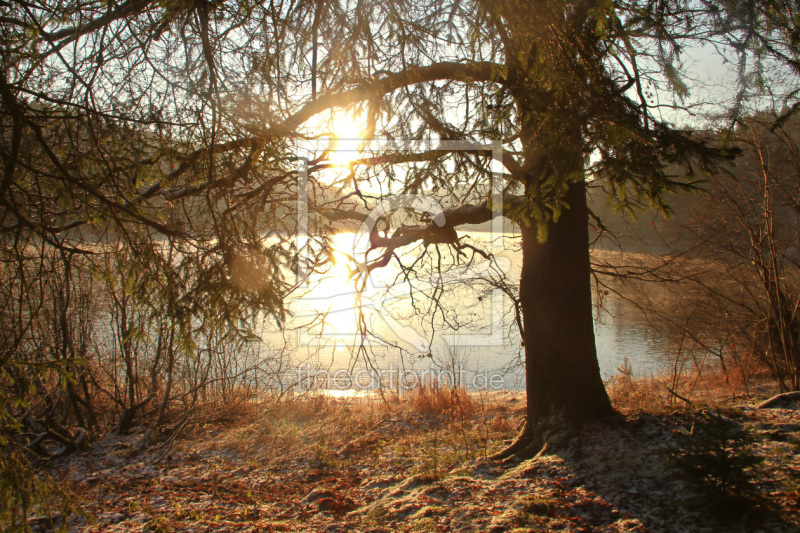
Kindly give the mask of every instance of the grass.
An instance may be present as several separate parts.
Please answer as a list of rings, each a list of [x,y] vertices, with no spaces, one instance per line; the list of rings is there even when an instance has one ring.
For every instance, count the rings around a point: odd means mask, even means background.
[[[516,501],[515,508],[510,511],[506,521],[517,528],[524,528],[541,526],[542,522],[541,517],[546,516],[558,507],[559,502],[557,500],[545,497],[533,495],[534,496],[525,496]],[[528,531],[528,529],[522,529],[522,531]]]
[[[418,387],[407,393],[402,400],[410,411],[423,415],[447,415],[459,417],[465,417],[472,416],[476,411],[476,407],[469,393],[464,388],[454,388],[442,387],[435,383],[431,385],[425,385]]]
[[[321,394],[305,394],[283,404],[263,403],[256,407],[241,406],[248,421],[192,427],[175,449],[183,461],[161,465],[171,473],[164,478],[122,475],[99,483],[133,508],[118,507],[127,517],[147,514],[150,529],[190,527],[201,519],[224,529],[237,521],[270,524],[269,530],[314,529],[328,521],[367,520],[376,531],[437,531],[443,520],[475,522],[523,532],[565,527],[586,514],[595,524],[629,520],[611,512],[617,501],[628,506],[627,487],[637,481],[659,488],[661,449],[680,442],[677,433],[687,433],[688,470],[674,469],[685,483],[642,512],[641,501],[635,510],[645,516],[652,511],[671,514],[704,499],[681,497],[693,472],[715,476],[728,487],[732,478],[714,462],[715,447],[698,447],[690,432],[692,416],[700,411],[683,402],[670,404],[663,380],[623,375],[608,387],[618,409],[647,412],[643,417],[632,416],[628,427],[607,426],[603,438],[584,440],[590,450],[583,455],[547,456],[519,471],[512,464],[503,466],[481,459],[501,449],[517,432],[524,415],[523,393],[516,393],[516,402],[509,401],[509,393],[475,393],[431,385],[387,398],[336,398]],[[794,468],[800,444],[795,435],[772,427],[772,433],[754,432],[760,443],[780,432],[785,457],[771,453],[771,471],[786,474],[774,480],[758,473],[745,481],[761,494],[781,492],[785,500],[798,499],[799,476]],[[582,479],[570,478],[570,467],[605,481],[611,492],[589,496]],[[716,406],[716,413],[748,423],[749,411]],[[731,447],[738,442],[726,433],[716,440],[730,440],[728,463],[745,469]],[[172,494],[168,508],[144,496],[149,489],[155,495]],[[694,391],[691,398],[698,403],[727,393]],[[742,515],[756,525],[763,515],[751,504]],[[303,500],[319,487],[331,493],[321,500]],[[711,495],[712,490],[699,482],[696,492]],[[131,461],[145,468],[148,462],[132,456]],[[346,518],[351,508],[361,509],[355,518]],[[214,497],[198,501],[198,493]],[[766,455],[757,446],[752,452]],[[779,505],[790,510],[791,502]],[[525,485],[524,490],[506,488]],[[666,414],[652,416],[658,409]]]
[[[752,395],[763,391],[768,386],[766,377],[760,382],[750,377],[756,383],[746,386],[740,373],[734,369],[726,373],[718,369],[707,368],[702,371],[687,369],[675,374],[667,374],[635,376],[628,365],[623,365],[618,368],[618,373],[609,380],[606,387],[610,399],[615,409],[624,414],[643,412],[659,414],[680,410],[692,410],[707,407],[713,407],[742,401]]]
[[[500,450],[504,441],[514,437],[523,412],[514,412],[491,394],[471,395],[466,390],[427,385],[398,396],[393,394],[385,400],[378,398],[337,399],[323,394],[307,394],[257,415],[251,414],[249,424],[232,427],[221,435],[224,444],[243,454],[248,454],[261,464],[292,461],[298,458],[311,458],[320,468],[344,468],[357,462],[373,467],[405,465],[410,476],[417,473],[438,480],[457,465],[469,460],[488,456]]]

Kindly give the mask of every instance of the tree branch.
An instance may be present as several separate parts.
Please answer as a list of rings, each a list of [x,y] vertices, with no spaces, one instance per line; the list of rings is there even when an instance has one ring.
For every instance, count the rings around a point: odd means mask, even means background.
[[[492,210],[488,207],[487,202],[476,205],[464,205],[442,211],[444,218],[444,224],[440,227],[434,220],[424,225],[411,227],[403,226],[398,229],[389,237],[379,236],[377,229],[373,229],[370,235],[370,249],[386,248],[380,257],[368,265],[368,271],[386,266],[391,260],[396,250],[419,241],[423,241],[429,244],[442,243],[457,244],[458,240],[456,227],[466,224],[480,224],[489,221],[498,216],[503,216],[503,209]],[[370,215],[357,211],[350,211],[339,209],[333,209],[320,213],[332,220],[354,220],[363,222]],[[513,206],[524,200],[520,198],[513,197],[510,201]]]

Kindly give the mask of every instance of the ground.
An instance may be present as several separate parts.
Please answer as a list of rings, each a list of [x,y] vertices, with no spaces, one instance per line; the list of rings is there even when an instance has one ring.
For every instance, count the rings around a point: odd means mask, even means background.
[[[307,397],[279,407],[251,407],[244,422],[193,427],[169,447],[144,442],[141,435],[104,438],[85,453],[53,461],[48,468],[64,488],[70,489],[89,516],[70,519],[71,531],[304,531],[357,532],[426,531],[800,531],[800,412],[795,404],[781,409],[759,409],[752,402],[698,409],[630,413],[613,423],[587,427],[563,449],[546,452],[532,459],[497,462],[487,459],[517,433],[524,411],[524,393],[469,395],[460,391],[428,390],[411,395],[403,402]],[[701,420],[720,421],[750,439],[745,446],[733,436],[720,472],[719,463],[702,461],[718,452],[701,449]],[[717,478],[738,467],[744,476],[721,489]]]

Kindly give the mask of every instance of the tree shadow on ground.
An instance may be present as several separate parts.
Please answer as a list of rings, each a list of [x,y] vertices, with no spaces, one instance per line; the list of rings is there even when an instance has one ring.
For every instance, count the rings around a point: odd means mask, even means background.
[[[751,531],[756,528],[780,531],[796,530],[796,526],[783,521],[779,508],[756,493],[757,478],[748,487],[743,480],[735,487],[718,485],[719,475],[727,469],[729,478],[744,466],[737,456],[720,459],[710,451],[691,456],[687,469],[686,450],[696,451],[702,447],[701,436],[691,432],[698,416],[686,413],[661,416],[645,414],[612,424],[594,425],[584,428],[579,436],[573,439],[568,447],[558,453],[582,483],[623,514],[637,519],[647,528],[654,531]],[[697,458],[701,455],[715,460],[709,463]]]

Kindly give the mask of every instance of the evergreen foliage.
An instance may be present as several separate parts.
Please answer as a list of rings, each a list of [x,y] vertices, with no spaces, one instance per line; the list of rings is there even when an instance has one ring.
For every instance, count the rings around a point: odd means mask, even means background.
[[[750,495],[753,491],[753,483],[758,471],[757,467],[764,460],[753,452],[754,437],[749,430],[737,422],[713,410],[706,409],[696,413],[690,433],[682,435],[680,446],[672,455],[674,463],[689,473],[694,481],[701,487],[710,488],[723,497],[731,496],[738,497]]]

